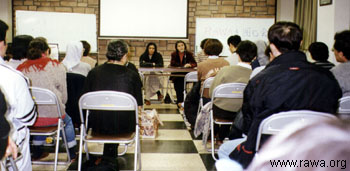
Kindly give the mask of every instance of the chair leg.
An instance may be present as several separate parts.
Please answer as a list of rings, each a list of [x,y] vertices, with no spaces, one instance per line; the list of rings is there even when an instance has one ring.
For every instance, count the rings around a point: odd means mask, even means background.
[[[62,129],[62,137],[65,147],[68,157],[68,161],[66,162],[70,162],[71,160],[69,149],[67,140],[66,133],[64,129],[64,124],[62,124],[61,131]],[[63,123],[63,120],[62,122]]]
[[[56,139],[55,155],[54,164],[54,171],[55,171],[57,170],[58,158],[59,142],[60,133],[61,125],[61,120],[59,120],[58,123],[58,127]]]
[[[215,161],[217,160],[215,156],[215,148],[214,144],[215,146],[214,133],[214,123],[212,109],[211,111],[210,121],[211,125],[211,152],[212,156]]]
[[[80,135],[79,148],[79,152],[78,156],[79,154],[78,161],[78,171],[81,171],[82,160],[82,156],[83,140],[83,135],[85,130],[84,129],[84,124],[81,124],[80,131]]]

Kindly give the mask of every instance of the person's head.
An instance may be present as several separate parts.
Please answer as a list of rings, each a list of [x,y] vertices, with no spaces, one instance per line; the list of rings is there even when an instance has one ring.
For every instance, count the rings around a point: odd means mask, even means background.
[[[237,47],[236,53],[237,53],[242,62],[251,62],[257,55],[257,46],[252,42],[248,40],[246,40],[241,42],[240,42]]]
[[[119,40],[113,40],[108,44],[106,56],[109,61],[114,61],[123,62],[125,63],[127,61],[128,47],[127,43],[125,41],[121,40],[117,39]]]
[[[271,50],[274,54],[274,55],[278,53],[282,54],[291,51],[298,51],[301,45],[303,34],[299,26],[295,23],[282,21],[283,22],[278,22],[271,26],[268,31],[268,38],[270,43],[271,49]]]
[[[324,62],[328,60],[329,54],[328,47],[325,43],[321,42],[313,42],[315,43],[310,44],[308,48],[309,53],[310,52],[312,59],[314,59],[316,61],[320,61]]]
[[[1,19],[0,22],[0,57],[4,57],[6,52],[6,33],[8,29],[8,25],[4,22]]]
[[[144,53],[149,55],[153,55],[153,54],[157,53],[157,47],[155,43],[151,42],[149,44],[148,42],[146,49]]]
[[[75,42],[69,42],[67,45],[66,49],[66,53],[65,60],[79,61],[82,57],[83,53],[84,49],[83,51],[83,46],[82,42],[78,41],[73,41]]]
[[[187,48],[185,42],[181,40],[177,41],[175,44],[175,48],[177,53],[181,52],[182,53],[187,50]]]
[[[211,39],[207,40],[204,46],[204,53],[207,55],[212,55],[219,56],[219,55],[222,51],[223,47],[222,43],[217,39]]]
[[[88,56],[90,52],[91,47],[89,43],[87,41],[83,40],[81,42],[83,45],[84,50],[83,55],[84,56]]]
[[[205,39],[203,39],[200,44],[201,49],[204,50],[204,46],[207,40],[210,40],[207,38]]]
[[[27,58],[30,60],[34,60],[43,57],[48,57],[48,55],[49,47],[47,43],[44,39],[40,38],[34,38],[30,43],[28,49]]]
[[[285,170],[296,171],[313,171],[320,170],[320,167],[308,167],[304,165],[305,160],[314,161],[322,160],[326,161],[326,166],[335,164],[338,169],[345,169],[347,161],[350,161],[350,135],[349,137],[350,129],[350,120],[335,120],[319,121],[301,128],[293,124],[288,126],[280,133],[273,137],[265,143],[259,153],[259,157],[255,158],[247,170],[274,170],[270,161],[275,160],[275,161],[280,160],[289,161],[293,160],[298,162],[298,167],[293,168],[289,167]],[[280,168],[279,170],[284,170]]]
[[[337,61],[340,62],[346,62],[350,60],[350,30],[346,30],[335,34],[334,39],[335,40],[334,45],[333,47],[335,56]]]
[[[32,36],[28,35],[17,35],[19,36],[15,36],[12,43],[12,58],[16,60],[20,60],[24,58],[27,58],[27,53],[29,45],[29,44],[34,38]]]
[[[232,35],[234,36],[230,36],[227,41],[227,43],[231,52],[232,53],[234,53],[235,52],[238,45],[241,41],[241,37],[238,35]]]

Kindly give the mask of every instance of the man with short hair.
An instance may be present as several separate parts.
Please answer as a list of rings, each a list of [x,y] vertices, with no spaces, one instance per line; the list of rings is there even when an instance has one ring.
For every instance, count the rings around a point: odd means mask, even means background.
[[[241,41],[241,37],[238,35],[233,35],[235,36],[230,36],[227,41],[227,43],[229,47],[230,51],[232,54],[228,57],[225,58],[225,60],[229,62],[230,65],[237,65],[238,61],[238,56],[237,58],[236,50],[238,45]]]
[[[304,53],[299,50],[302,40],[302,32],[300,28],[297,24],[289,22],[278,22],[271,26],[268,32],[269,45],[274,58],[266,67],[266,68],[251,79],[245,89],[242,109],[243,115],[243,126],[242,130],[247,136],[247,140],[236,147],[234,151],[230,153],[229,157],[234,160],[238,161],[245,168],[249,165],[255,154],[255,148],[258,129],[261,122],[266,118],[278,112],[294,110],[309,110],[335,114],[338,107],[338,99],[341,98],[341,90],[335,78],[330,71],[318,67],[308,62]],[[267,139],[263,136],[262,143]]]
[[[7,116],[7,120],[13,125],[11,137],[19,148],[21,153],[23,157],[15,163],[19,170],[32,171],[30,152],[29,145],[29,129],[26,127],[33,125],[37,117],[36,108],[34,104],[33,100],[29,91],[28,84],[25,77],[19,72],[15,70],[11,67],[5,64],[3,58],[5,54],[6,50],[6,43],[5,39],[8,28],[7,24],[0,20],[0,88],[6,97],[7,101],[9,107]]]
[[[331,69],[331,71],[334,75],[338,81],[343,93],[343,96],[350,96],[350,45],[350,30],[346,30],[339,33],[336,33],[334,37],[335,41],[333,46],[334,52],[337,62],[341,63],[335,67]]]
[[[328,47],[325,43],[321,42],[315,42],[311,44],[310,44],[308,48],[308,50],[310,53],[313,60],[315,60],[314,64],[321,67],[326,69],[330,69],[335,66],[334,64],[328,61],[329,54]]]

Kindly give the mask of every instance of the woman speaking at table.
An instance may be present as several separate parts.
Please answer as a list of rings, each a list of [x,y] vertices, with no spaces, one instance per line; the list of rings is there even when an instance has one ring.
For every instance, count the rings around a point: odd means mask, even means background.
[[[171,55],[171,59],[170,66],[173,67],[180,67],[193,68],[197,66],[197,64],[193,56],[193,53],[187,51],[186,44],[182,41],[181,40],[176,42],[175,47],[176,51],[174,51]],[[181,108],[181,104],[184,100],[183,94],[184,88],[184,77],[170,77],[174,84],[174,86],[176,93],[178,108]],[[187,73],[172,73],[175,74],[181,74],[185,75]]]

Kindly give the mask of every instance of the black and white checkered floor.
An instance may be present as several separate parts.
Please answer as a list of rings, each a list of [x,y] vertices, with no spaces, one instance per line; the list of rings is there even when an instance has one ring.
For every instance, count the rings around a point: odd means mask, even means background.
[[[164,125],[159,127],[158,136],[154,139],[141,139],[141,156],[142,170],[149,171],[155,171],[159,170],[166,171],[196,171],[215,170],[214,160],[212,158],[210,153],[205,151],[204,146],[203,148],[201,137],[197,138],[193,137],[193,132],[188,130],[181,115],[177,110],[176,105],[168,104],[153,104],[150,106],[145,106],[146,109],[156,108]],[[118,157],[119,170],[133,170],[133,147],[130,147],[125,155]],[[77,170],[77,162],[74,162],[69,165],[61,165],[57,168],[60,170]],[[53,166],[47,165],[33,165],[33,170],[53,170]],[[102,152],[103,146],[102,144],[94,144],[89,146],[90,151]],[[46,159],[53,158],[53,150],[50,156]],[[64,158],[64,154],[60,156]]]

